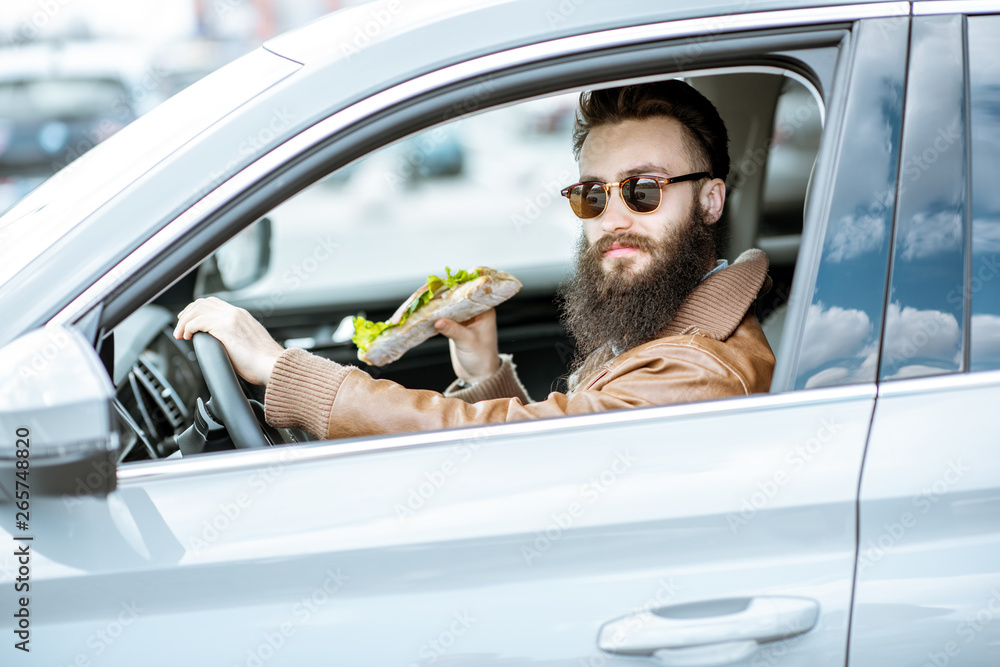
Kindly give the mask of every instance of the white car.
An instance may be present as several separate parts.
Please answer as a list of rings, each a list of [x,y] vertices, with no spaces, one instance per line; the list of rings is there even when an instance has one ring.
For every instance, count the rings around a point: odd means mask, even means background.
[[[793,1],[681,3],[497,0],[408,3],[386,0],[341,12],[270,42],[187,89],[63,169],[0,220],[0,592],[2,665],[712,665],[985,665],[1000,660],[1000,457],[996,450],[1000,388],[1000,190],[994,184],[1000,168],[1000,4],[991,0],[799,4]],[[386,315],[429,273],[486,263],[520,276],[524,293],[500,308],[501,350],[514,353],[536,398],[555,386],[573,351],[551,302],[555,286],[569,272],[578,225],[557,191],[577,179],[566,123],[581,90],[682,76],[716,103],[730,130],[729,259],[752,246],[767,251],[775,284],[759,311],[778,362],[769,394],[466,429],[323,442],[261,424],[259,403],[246,400],[224,354],[168,335],[178,310],[195,296],[214,292],[253,311],[279,340],[345,362],[356,360],[345,317]],[[377,373],[406,385],[441,389],[452,378],[445,344],[436,338]],[[782,146],[796,145],[799,178],[769,186]],[[461,167],[423,170],[429,154],[451,141],[461,147]],[[819,135],[815,164],[798,140]],[[781,224],[762,223],[766,211],[781,210]],[[801,219],[787,212],[796,197],[804,205]]]

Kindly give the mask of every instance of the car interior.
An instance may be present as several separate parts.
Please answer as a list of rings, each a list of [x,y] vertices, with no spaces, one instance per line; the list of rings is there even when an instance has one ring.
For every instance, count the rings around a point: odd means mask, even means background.
[[[255,219],[182,279],[120,323],[104,340],[99,350],[117,389],[116,410],[122,435],[121,463],[234,447],[231,440],[218,430],[186,448],[181,445],[197,431],[209,393],[192,344],[171,336],[178,312],[196,297],[213,295],[249,310],[285,347],[299,347],[412,388],[443,390],[454,380],[446,339],[437,335],[385,367],[373,368],[358,360],[351,321],[359,313],[372,321],[386,320],[428,275],[485,265],[515,274],[524,285],[520,293],[497,308],[500,352],[512,354],[526,388],[536,401],[552,391],[563,391],[574,344],[560,322],[554,297],[558,286],[570,273],[581,226],[558,191],[578,178],[569,140],[579,89],[468,114],[409,135],[333,171]],[[804,205],[824,123],[822,97],[803,76],[773,67],[747,67],[699,73],[683,77],[713,101],[729,127],[731,164],[725,217],[726,258],[731,261],[748,248],[759,247],[769,256],[773,287],[758,303],[758,316],[777,356],[802,230]],[[307,433],[263,426],[263,388],[242,383],[270,445],[312,440]]]

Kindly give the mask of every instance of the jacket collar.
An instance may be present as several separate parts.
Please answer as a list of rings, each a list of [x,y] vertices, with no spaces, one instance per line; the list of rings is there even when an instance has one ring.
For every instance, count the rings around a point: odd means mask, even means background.
[[[768,260],[764,252],[758,249],[750,249],[741,254],[732,265],[709,276],[693,290],[664,329],[663,336],[697,334],[717,340],[725,340],[734,332],[756,299],[770,289],[771,281],[767,274]]]

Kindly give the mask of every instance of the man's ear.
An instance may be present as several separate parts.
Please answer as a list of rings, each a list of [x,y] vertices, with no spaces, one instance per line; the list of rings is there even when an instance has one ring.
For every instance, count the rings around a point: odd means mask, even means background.
[[[718,178],[714,178],[706,182],[700,190],[699,195],[700,204],[706,215],[705,223],[712,224],[718,221],[722,214],[726,196],[726,186],[724,181]]]

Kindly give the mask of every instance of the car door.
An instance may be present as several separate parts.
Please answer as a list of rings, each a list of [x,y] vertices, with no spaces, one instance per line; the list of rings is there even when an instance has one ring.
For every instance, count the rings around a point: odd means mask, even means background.
[[[769,395],[516,424],[240,452],[132,466],[118,470],[118,490],[106,498],[70,495],[41,506],[54,530],[37,536],[34,567],[36,664],[134,664],[138,655],[162,661],[257,666],[265,664],[635,664],[635,656],[654,656],[669,664],[844,664],[855,566],[857,487],[875,399],[875,382],[889,254],[885,238],[895,207],[890,197],[898,168],[908,17],[840,21],[824,133],[773,392]],[[805,31],[777,37],[780,56],[767,60],[806,68],[818,40]],[[136,297],[127,290],[154,289],[136,280],[103,305],[112,314]],[[724,45],[736,52],[753,49],[761,35],[751,34]],[[741,63],[716,54],[712,66]],[[703,66],[693,55],[684,66]]]
[[[850,665],[915,664],[942,666],[995,664],[1000,658],[1000,526],[997,502],[1000,497],[1000,461],[996,454],[996,407],[1000,391],[997,324],[1000,313],[1000,284],[996,280],[998,201],[995,180],[1000,165],[998,104],[1000,39],[1000,15],[952,15],[938,5],[917,3],[913,23],[900,194],[878,401],[861,485],[859,551]]]

